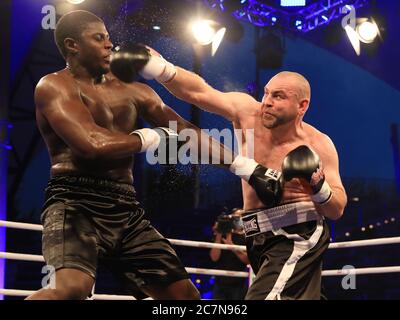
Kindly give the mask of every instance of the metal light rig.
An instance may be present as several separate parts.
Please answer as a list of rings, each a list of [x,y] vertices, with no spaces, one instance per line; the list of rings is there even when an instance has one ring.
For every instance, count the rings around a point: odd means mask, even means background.
[[[260,0],[237,0],[236,2],[240,4],[240,7],[232,12],[232,15],[239,20],[246,21],[260,27],[273,26],[278,25],[284,29],[305,33],[331,23],[333,21],[345,16],[351,8],[357,9],[365,6],[369,4],[369,0],[323,0],[312,3],[303,7],[294,8],[290,8],[278,6],[273,6],[265,4]],[[210,8],[224,12],[230,0],[203,0],[206,5]]]

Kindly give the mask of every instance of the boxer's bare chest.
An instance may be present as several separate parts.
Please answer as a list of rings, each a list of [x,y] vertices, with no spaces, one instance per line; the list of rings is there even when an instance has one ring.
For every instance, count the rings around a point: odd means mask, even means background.
[[[111,131],[115,131],[128,133],[133,130],[138,116],[134,101],[133,101],[131,96],[124,87],[108,82],[97,84],[90,84],[79,82],[77,81],[80,97],[83,103],[84,103],[91,114],[96,124]]]
[[[254,134],[248,134],[246,139],[244,142],[244,146],[246,150],[250,150],[253,144],[254,159],[259,163],[276,170],[280,171],[284,159],[288,153],[300,145],[307,145],[315,150],[319,150],[319,143],[314,134],[308,130],[303,136],[294,138],[287,142],[279,143],[272,138],[270,130],[263,127],[262,124],[257,121],[253,121],[245,124],[244,130],[253,129]],[[254,140],[250,142],[249,138]]]

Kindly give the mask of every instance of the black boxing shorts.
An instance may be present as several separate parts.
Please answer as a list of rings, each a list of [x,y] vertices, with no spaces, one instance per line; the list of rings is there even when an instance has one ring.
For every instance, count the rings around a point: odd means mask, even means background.
[[[323,217],[318,214],[312,202],[298,202],[275,207],[267,210],[247,212],[242,216],[242,220],[246,235],[246,244],[248,256],[255,275],[245,299],[250,300],[317,300],[321,299],[321,288],[322,256],[329,246],[330,236],[328,226]]]
[[[81,270],[95,279],[98,261],[102,262],[122,279],[131,294],[139,298],[146,297],[140,293],[141,286],[166,285],[176,281],[189,278],[189,276],[168,240],[161,235],[144,217],[144,210],[136,199],[133,186],[97,178],[81,176],[62,175],[53,177],[48,184],[41,219],[43,225],[42,250],[46,263],[52,266],[57,270],[61,268],[71,268]]]

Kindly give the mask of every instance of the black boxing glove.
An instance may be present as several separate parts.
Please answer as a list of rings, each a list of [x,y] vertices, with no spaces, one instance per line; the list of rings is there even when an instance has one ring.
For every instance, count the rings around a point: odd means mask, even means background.
[[[324,173],[322,169],[321,162],[319,156],[308,147],[304,145],[302,145],[289,152],[283,161],[282,168],[282,172],[284,181],[289,181],[296,177],[304,180],[309,184],[312,191],[311,199],[318,204],[323,204],[329,201],[332,196],[332,191],[328,183],[326,182]]]
[[[176,72],[175,66],[162,58],[160,54],[153,49],[139,44],[135,44],[121,49],[113,54],[110,66],[110,70],[116,77],[125,82],[130,82],[135,81],[138,77],[140,75],[147,80],[155,79],[159,82],[167,82],[175,76]]]
[[[258,197],[267,207],[273,207],[278,205],[281,200],[283,191],[282,185],[281,172],[267,168],[259,164],[253,159],[241,156],[237,156],[234,160],[230,167],[230,171],[237,175],[249,183],[253,188],[255,190]]]

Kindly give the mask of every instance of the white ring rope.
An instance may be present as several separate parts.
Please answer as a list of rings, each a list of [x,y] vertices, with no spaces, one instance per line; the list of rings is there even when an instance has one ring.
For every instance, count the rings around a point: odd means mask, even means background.
[[[17,229],[21,229],[35,231],[41,231],[43,230],[43,226],[38,224],[22,223],[18,222],[14,222],[2,220],[0,220],[0,227],[13,228]]]
[[[89,300],[93,300],[91,299],[98,300],[136,300],[133,296],[119,295],[98,294],[93,294],[90,298]],[[25,297],[30,295],[36,292],[37,291],[28,290],[8,289],[0,289],[0,295],[13,296],[18,296]]]
[[[358,268],[347,269],[327,270],[322,271],[322,276],[338,276],[350,274],[359,274],[357,275],[366,274],[391,273],[395,273],[400,272],[400,266],[389,266],[385,267],[380,267]],[[209,275],[222,276],[241,277],[246,278],[249,276],[249,272],[241,271],[235,271],[212,269],[185,267],[186,271],[191,274],[202,274]],[[44,258],[40,255],[22,254],[18,253],[0,252],[0,257],[5,259],[26,261],[37,262],[44,262]]]
[[[400,272],[400,266],[389,266],[385,267],[377,267],[346,269],[347,268],[335,270],[326,270],[322,271],[322,276],[339,276],[351,274],[359,275],[372,274],[376,274],[395,273]]]
[[[400,272],[400,266],[389,266],[385,267],[356,268],[348,269],[326,270],[322,271],[322,276],[341,276],[351,274],[359,275],[366,274],[371,274],[394,273]],[[400,237],[386,238],[363,240],[334,243],[329,244],[329,249],[356,247],[378,245],[393,244],[400,243]],[[218,248],[226,250],[245,250],[246,246],[219,244],[197,241],[193,241],[174,239],[168,239],[171,243],[177,245],[204,248]],[[220,276],[241,277],[245,278],[249,277],[249,272],[210,269],[196,268],[185,267],[187,272],[193,274],[200,274]],[[43,256],[39,255],[27,254],[4,252],[0,252],[0,258],[15,260],[38,262],[44,262]],[[0,227],[4,227],[36,231],[43,231],[42,225],[5,221],[0,219]],[[91,299],[98,300],[137,300],[131,296],[97,294],[93,294]],[[15,296],[28,296],[36,291],[11,289],[4,289],[0,288],[0,295]]]
[[[329,243],[329,249],[335,249],[366,246],[380,245],[395,244],[400,243],[400,237],[389,237],[387,238],[378,238],[376,239],[360,240],[343,242]],[[174,245],[195,247],[204,248],[217,248],[227,250],[246,250],[246,246],[232,245],[211,243],[207,242],[199,241],[182,240],[176,239],[167,239]],[[6,227],[10,228],[30,230],[35,231],[42,231],[43,229],[42,225],[14,222],[0,220],[0,227]]]
[[[244,271],[235,271],[225,270],[209,269],[197,268],[185,267],[186,271],[191,274],[202,274],[220,276],[240,277],[247,278],[249,275],[249,273]],[[28,261],[35,262],[45,262],[43,256],[39,255],[26,254],[14,253],[4,252],[0,252],[0,258],[12,260]]]

